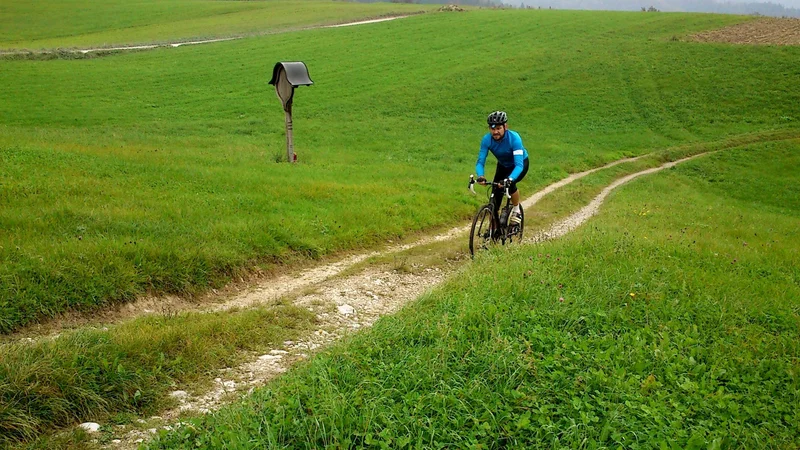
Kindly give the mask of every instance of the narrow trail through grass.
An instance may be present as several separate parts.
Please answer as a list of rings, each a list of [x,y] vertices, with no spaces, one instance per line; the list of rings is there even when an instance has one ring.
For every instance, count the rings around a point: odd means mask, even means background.
[[[737,134],[796,128],[798,106],[794,65],[796,49],[736,49],[668,40],[670,36],[743,20],[709,15],[656,15],[536,11],[479,11],[427,14],[371,26],[315,30],[160,51],[131,53],[85,61],[0,61],[0,229],[0,329],[4,334],[72,310],[96,312],[146,296],[179,295],[189,299],[238,279],[350,251],[361,251],[449,225],[472,214],[477,200],[458,194],[453,174],[469,170],[483,112],[504,103],[535,157],[528,183],[536,190],[568,175],[659,148],[718,140]],[[306,61],[317,84],[297,94],[297,165],[279,164],[273,155],[285,155],[282,112],[265,81],[268,62],[284,59],[288,53]],[[502,37],[510,69],[500,74],[486,73],[484,56],[491,48],[473,29],[514,24]],[[494,100],[484,95],[485,88],[500,82],[509,89]],[[351,127],[365,116],[370,118],[370,127]],[[298,183],[305,195],[296,199]]]
[[[115,311],[108,311],[98,319],[92,320],[97,314],[88,315],[78,312],[67,313],[55,320],[46,321],[10,334],[0,336],[0,344],[56,336],[65,331],[80,327],[102,327],[162,311],[174,314],[185,311],[222,311],[268,304],[293,293],[304,290],[324,281],[358,269],[371,260],[384,259],[389,255],[405,252],[413,248],[450,240],[469,232],[469,222],[430,236],[408,239],[407,243],[389,245],[369,252],[353,254],[340,259],[334,255],[312,266],[298,268],[282,275],[232,284],[228,289],[214,290],[202,298],[192,302],[186,302],[175,296],[141,299]],[[540,210],[531,210],[529,214],[525,241],[537,242],[561,236],[578,226],[596,212],[606,195],[620,185],[626,183],[639,176],[670,167],[697,156],[758,142],[775,142],[797,139],[799,135],[792,132],[771,132],[761,134],[740,136],[720,142],[676,148],[623,159],[595,168],[572,174],[536,192],[522,201],[523,206],[527,211],[550,194],[593,173],[648,158],[654,158],[653,161],[670,160],[662,165],[633,173],[629,170],[601,190],[582,192],[582,197],[591,202],[576,211],[547,214]],[[545,216],[550,222],[546,224],[535,221],[536,216]],[[544,210],[553,209],[553,205],[545,205]]]
[[[70,2],[55,0],[43,0],[33,5],[23,0],[6,0],[0,18],[0,49],[25,49],[36,53],[44,49],[90,48],[134,46],[264,35],[278,32],[303,30],[320,25],[332,25],[391,16],[414,14],[434,9],[434,5],[419,5],[376,3],[371,4],[309,0],[265,0],[241,2],[226,2],[199,0],[143,0],[134,4],[118,0],[95,2],[87,0],[74,0]]]
[[[373,26],[313,30],[89,59],[0,59],[0,326],[6,343],[0,349],[0,420],[0,439],[27,439],[86,420],[102,421],[104,440],[114,427],[181,405],[169,393],[180,385],[202,409],[230,392],[224,368],[244,368],[256,358],[273,368],[340,335],[348,336],[256,394],[255,414],[234,411],[233,430],[165,437],[168,447],[212,447],[241,438],[244,445],[309,442],[309,446],[409,446],[402,430],[418,430],[417,439],[457,448],[488,441],[511,447],[519,437],[575,447],[589,440],[631,448],[631,436],[649,430],[687,445],[730,427],[759,442],[774,436],[791,443],[797,398],[796,335],[797,225],[798,48],[743,47],[685,42],[679,37],[749,19],[714,15],[475,9],[466,13],[426,14]],[[466,227],[449,228],[468,219],[480,202],[464,189],[486,112],[501,107],[511,112],[533,160],[522,194],[539,190],[569,175],[624,160],[572,180],[538,199],[528,199],[527,238],[569,219],[620,178],[698,154],[727,148],[617,189],[591,223],[555,240],[488,251],[473,264],[463,264]],[[142,4],[113,0],[93,6],[122,8],[125,21],[100,30],[94,10],[50,26],[32,26],[16,17],[0,33],[2,42],[60,42],[69,34],[77,46],[210,37],[232,32],[214,12],[268,6],[265,2],[147,1],[166,15],[131,14]],[[284,116],[266,79],[273,63],[288,56],[308,63],[316,86],[302,89],[296,102],[298,164],[284,164]],[[428,295],[362,333],[352,333],[445,277],[450,270],[457,272]],[[316,3],[276,0],[271,6],[302,7],[296,18],[320,24]],[[232,25],[264,29],[263,16],[239,10]],[[11,1],[37,19],[49,18],[39,10],[64,3]],[[486,57],[500,47],[502,71],[487,71]],[[747,408],[769,411],[767,426]],[[489,42],[479,29],[504,30]],[[344,3],[329,2],[325,20]],[[232,406],[208,420],[224,420]],[[487,86],[505,86],[489,97]],[[43,439],[38,448],[57,448]],[[736,355],[736,365],[719,355]]]
[[[116,54],[120,52],[147,50],[151,50],[170,47],[175,48],[188,45],[194,45],[209,44],[241,39],[258,35],[285,33],[323,28],[330,28],[346,26],[352,26],[382,22],[404,18],[412,14],[404,13],[390,13],[376,19],[365,19],[341,22],[333,25],[327,24],[303,26],[298,29],[280,29],[248,35],[236,35],[228,37],[198,40],[180,40],[147,44],[112,47],[90,47],[65,49],[58,45],[58,50],[46,49],[31,51],[0,51],[0,57],[4,56],[13,59],[41,59],[49,55],[71,59],[92,53],[102,55]]]
[[[413,248],[453,239],[469,232],[469,222],[447,230],[400,244],[390,244],[382,248],[363,253],[356,253],[340,259],[334,256],[310,267],[301,267],[279,276],[253,281],[236,283],[218,293],[214,290],[199,301],[187,302],[173,296],[157,298],[149,298],[128,304],[121,308],[118,317],[111,311],[98,322],[87,321],[86,314],[69,313],[54,321],[44,322],[8,335],[0,336],[0,342],[10,342],[37,337],[53,336],[76,326],[100,327],[160,311],[168,311],[172,314],[184,311],[222,311],[268,304],[292,293],[303,290],[351,270],[369,260],[403,252]],[[721,142],[691,146],[650,153],[631,158],[624,158],[599,167],[572,174],[543,188],[522,201],[523,207],[528,210],[555,191],[594,173],[643,159],[655,157],[654,161],[678,158],[687,154],[695,156],[756,142],[772,142],[797,138],[797,134],[790,132],[780,132],[741,136]],[[533,222],[534,230],[528,229],[525,241],[539,241],[560,236],[578,226],[596,212],[606,194],[618,186],[638,176],[673,166],[687,159],[683,158],[643,171],[629,174],[616,180],[589,203],[566,218],[561,215],[548,216],[553,222],[547,225]],[[531,210],[531,219],[542,212]]]
[[[391,283],[384,277],[385,287],[394,291],[402,284],[412,283],[415,287],[392,296],[369,294],[359,303],[359,292],[370,292],[376,288],[370,285],[376,277],[365,276],[359,271],[342,279],[337,276],[372,258],[380,258],[437,243],[463,237],[468,228],[460,226],[443,233],[428,237],[412,243],[395,246],[383,251],[375,251],[353,256],[342,261],[274,279],[262,281],[245,295],[240,295],[212,307],[208,312],[234,310],[232,318],[240,316],[236,311],[242,308],[253,311],[272,310],[280,299],[294,294],[297,298],[292,305],[303,310],[310,309],[316,316],[313,333],[298,335],[285,334],[290,344],[274,345],[269,350],[262,347],[249,347],[249,351],[258,348],[263,355],[254,361],[243,361],[237,368],[220,373],[215,382],[210,384],[204,382],[199,392],[177,398],[180,403],[171,411],[152,410],[155,405],[164,404],[167,392],[163,382],[156,383],[146,378],[147,382],[161,387],[138,385],[137,379],[121,378],[119,388],[128,393],[133,392],[140,395],[127,394],[110,402],[104,399],[88,397],[81,399],[81,403],[89,403],[90,417],[102,417],[117,409],[133,406],[144,411],[148,410],[167,420],[166,425],[162,419],[148,421],[148,426],[166,426],[183,412],[201,413],[219,408],[237,392],[246,391],[267,382],[293,364],[304,359],[308,352],[327,345],[353,331],[353,323],[358,323],[358,328],[371,325],[378,317],[393,312],[442,280],[441,275],[436,277],[418,276],[408,273]],[[143,322],[158,328],[147,335],[173,335],[173,329],[196,316],[196,312],[185,311],[179,315],[177,311],[170,311],[168,316],[141,311],[141,317],[134,316],[117,325],[99,324],[76,331],[51,335],[33,342],[27,335],[19,344],[5,344],[0,350],[10,365],[9,372],[22,373],[31,372],[11,388],[15,391],[25,391],[29,389],[23,380],[29,377],[35,377],[39,383],[49,378],[60,383],[57,373],[65,370],[60,368],[51,373],[44,373],[41,366],[37,369],[23,362],[22,355],[42,351],[44,355],[56,352],[62,354],[79,353],[84,345],[84,336],[106,336],[112,342],[118,341],[115,336],[125,335],[133,329],[140,329]],[[136,426],[130,431],[123,433],[118,429],[103,441],[120,440],[113,448],[136,448],[137,442],[149,436]],[[109,346],[93,348],[101,361],[113,360],[111,366],[127,367],[131,357],[136,357],[136,352],[124,357]],[[342,321],[334,307],[343,301],[358,307],[357,321]],[[143,346],[143,350],[150,354],[160,354],[164,360],[190,358],[184,352]],[[306,300],[308,290],[315,292],[324,291],[341,293],[348,292],[345,299]],[[193,381],[198,374],[191,375],[169,370],[162,374],[168,379],[179,380],[187,376]],[[27,425],[28,429],[23,436],[31,436],[35,428],[66,425],[63,418],[53,424]],[[559,187],[601,169],[597,168],[571,176],[568,180],[557,183]],[[50,411],[54,406],[46,408],[48,417],[69,416],[69,411]],[[224,361],[242,360],[242,346],[237,344],[239,357],[221,355]],[[362,285],[345,289],[341,283],[348,284],[348,280],[361,280]],[[216,313],[212,314],[212,320],[218,321],[229,315],[223,312],[221,317]],[[17,419],[22,423],[40,420],[24,416]],[[212,336],[202,332],[204,341],[215,341]],[[179,339],[197,339],[196,332]],[[289,352],[286,356],[280,353],[268,358],[268,352]],[[324,320],[333,307],[333,320]],[[66,373],[85,369],[74,367],[66,369]],[[75,420],[81,421],[85,420],[77,410]],[[46,405],[47,397],[35,401]],[[365,307],[364,302],[382,306]],[[371,308],[377,312],[374,316],[367,313]],[[613,167],[625,160],[605,166]],[[56,361],[66,358],[50,356]],[[554,187],[547,187],[546,192],[554,191]],[[180,320],[169,319],[173,315]],[[39,394],[33,394],[32,398],[38,398]],[[392,303],[386,301],[393,297]]]
[[[51,321],[52,327],[46,321],[8,335],[0,336],[3,341],[8,342],[44,337],[53,337],[79,324],[84,327],[101,327],[116,323],[120,320],[131,320],[141,316],[152,314],[155,310],[168,311],[172,314],[184,311],[223,311],[238,308],[245,308],[268,304],[294,292],[303,290],[344,273],[372,258],[378,258],[439,242],[448,241],[469,232],[469,222],[439,233],[413,240],[409,242],[363,253],[358,253],[333,262],[324,262],[313,267],[303,267],[276,278],[269,278],[228,290],[228,296],[212,293],[203,300],[195,303],[180,302],[174,297],[166,297],[155,299],[147,299],[128,304],[120,311],[120,319],[115,320],[112,313],[99,322],[86,322],[85,314],[77,313],[68,313],[58,320]],[[548,194],[575,181],[598,171],[636,160],[642,157],[626,158],[599,167],[573,174],[535,193],[522,203],[527,209]],[[247,292],[244,294],[231,294],[231,290]]]
[[[767,142],[755,142],[687,159],[656,176],[642,177],[614,194],[614,200],[587,226],[556,240],[487,252],[432,293],[416,301],[414,305],[316,356],[313,360],[245,399],[160,437],[149,448],[280,446],[462,447],[501,443],[504,447],[533,448],[557,445],[569,448],[634,447],[651,448],[668,441],[680,448],[790,448],[800,435],[796,405],[800,398],[798,323],[797,183],[799,138]]]
[[[270,348],[252,347],[248,356],[221,356],[229,361],[238,360],[242,364],[218,373],[210,391],[203,390],[178,398],[179,404],[172,412],[162,411],[157,414],[166,419],[150,420],[147,427],[166,427],[182,412],[203,412],[215,410],[239,395],[267,382],[296,363],[306,358],[308,354],[373,323],[381,316],[392,313],[421,294],[437,285],[459,265],[455,260],[446,265],[444,272],[432,272],[421,265],[406,273],[390,269],[375,269],[386,264],[379,262],[423,247],[460,239],[462,243],[448,244],[463,255],[467,227],[459,226],[448,231],[413,242],[355,256],[333,264],[323,266],[297,277],[290,276],[263,282],[246,293],[211,307],[214,311],[273,308],[276,303],[286,307],[286,295],[293,299],[290,307],[311,311],[316,317],[314,324],[282,344],[280,336],[272,339]],[[655,172],[707,154],[695,148],[692,156],[626,175],[607,186],[586,206],[566,220],[551,225],[525,242],[530,243],[562,236],[587,220],[595,213],[610,191],[640,176]],[[549,186],[525,200],[530,205],[582,178],[642,158],[627,158],[599,168],[575,174]],[[149,435],[134,427],[132,431],[124,432],[119,428],[103,439],[119,439],[121,443],[111,448],[128,448]],[[173,323],[156,314],[155,321],[145,318],[137,319],[121,329],[129,329],[144,320],[159,326],[152,334],[164,334],[184,321]],[[72,332],[51,342],[45,341],[34,346],[55,346],[68,354],[76,334]],[[799,138],[768,136],[766,142],[777,142]],[[0,348],[15,360],[15,347]],[[155,398],[167,394],[163,389],[147,395]],[[19,350],[31,348],[32,343],[27,342]],[[129,364],[123,360],[119,360],[120,368]],[[734,144],[729,143],[722,146],[729,148]],[[377,263],[365,263],[376,258]],[[110,336],[117,333],[113,327]],[[353,269],[361,264],[363,269]]]

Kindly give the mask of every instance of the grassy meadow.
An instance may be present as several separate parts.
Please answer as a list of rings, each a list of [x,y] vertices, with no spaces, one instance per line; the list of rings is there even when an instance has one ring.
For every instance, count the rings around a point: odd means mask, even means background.
[[[246,402],[163,439],[156,447],[279,445],[464,446],[492,443],[505,447],[617,445],[651,447],[663,441],[681,447],[790,447],[798,441],[797,321],[798,137],[800,133],[800,48],[688,43],[686,34],[748,20],[735,15],[479,10],[464,13],[431,13],[379,24],[255,36],[235,41],[80,59],[0,59],[0,331],[6,335],[69,310],[91,311],[149,294],[196,294],[246,274],[273,270],[466,222],[481,200],[465,192],[488,111],[505,109],[531,155],[531,169],[521,188],[525,195],[569,174],[628,156],[654,153],[649,158],[592,175],[546,199],[525,215],[532,225],[543,226],[575,209],[615,177],[667,160],[710,150],[723,150],[622,188],[593,222],[562,241],[486,254],[439,291],[318,358]],[[60,339],[0,345],[0,445],[81,421],[152,412],[165,404],[165,393],[177,383],[202,381],[203,373],[236,362],[242,351],[258,349],[312,326],[313,318],[280,304],[269,310],[140,319],[104,330],[67,331]],[[295,23],[269,23],[289,2],[172,2],[92,4],[120,22],[101,22],[97,9],[48,25],[54,14],[39,14],[23,1],[0,5],[1,47],[22,48],[104,45],[253,33],[383,14],[402,5],[296,2]],[[285,164],[284,116],[268,80],[276,60],[305,60],[316,85],[299,88],[294,98],[296,165]],[[43,2],[47,11],[68,7],[67,3]]]
[[[610,196],[599,215],[562,240],[485,253],[448,282],[394,315],[327,351],[244,400],[162,436],[148,448],[667,448],[795,448],[800,440],[800,343],[800,256],[798,252],[800,205],[800,138],[783,142],[747,145],[705,156],[621,187]]]
[[[233,276],[408,236],[468,218],[479,201],[464,193],[463,183],[473,166],[486,112],[501,107],[510,113],[512,128],[521,132],[534,162],[526,182],[528,193],[570,172],[659,148],[727,139],[738,135],[797,129],[800,113],[798,48],[742,47],[684,42],[672,37],[743,20],[732,16],[585,12],[488,10],[463,13],[427,14],[382,24],[298,32],[185,48],[171,48],[84,60],[0,61],[0,294],[0,330],[6,332],[69,309],[86,309],[132,299],[146,292],[190,294],[223,284]],[[285,152],[283,116],[268,80],[275,60],[305,60],[316,85],[299,89],[295,97],[295,143],[300,163],[293,165],[277,162]],[[486,26],[507,29],[489,41],[473,30]]]
[[[220,38],[253,34],[264,34],[301,28],[315,25],[332,24],[373,18],[386,15],[408,14],[432,9],[432,6],[382,3],[357,3],[309,0],[267,0],[245,1],[193,0],[146,0],[134,2],[122,0],[106,0],[101,2],[86,0],[46,0],[33,2],[22,0],[4,0],[0,6],[0,49],[21,49],[32,50],[79,47],[101,47]]]

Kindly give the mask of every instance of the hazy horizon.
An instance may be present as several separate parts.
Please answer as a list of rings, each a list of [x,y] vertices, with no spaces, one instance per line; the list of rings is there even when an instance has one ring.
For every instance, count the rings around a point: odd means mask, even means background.
[[[800,9],[800,0],[771,0],[773,1],[765,0],[731,0],[719,1],[717,2],[723,3],[727,2],[734,3],[772,3],[781,5],[785,7],[794,8]]]
[[[683,0],[499,0],[504,3],[509,4],[560,8],[579,9],[637,10],[641,8],[654,7],[666,11],[713,12],[746,14],[752,12],[759,12],[769,14],[780,14],[780,8],[788,9],[787,14],[795,16],[800,12],[800,0],[703,0],[699,1]],[[766,5],[762,8],[755,6],[761,4]],[[751,5],[749,8],[738,5]]]

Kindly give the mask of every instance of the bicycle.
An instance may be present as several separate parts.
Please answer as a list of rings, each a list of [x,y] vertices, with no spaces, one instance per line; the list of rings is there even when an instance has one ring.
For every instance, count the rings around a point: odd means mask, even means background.
[[[499,241],[502,245],[522,240],[524,228],[524,213],[521,205],[519,206],[520,216],[520,224],[507,224],[513,207],[508,185],[502,182],[498,183],[492,182],[488,187],[488,203],[481,206],[475,215],[471,226],[469,246],[471,255],[474,259],[475,251],[486,249]],[[494,188],[500,188],[504,190],[504,197],[506,197],[506,205],[499,211],[495,211],[494,204]],[[470,174],[470,179],[468,187],[471,192],[477,195],[473,187],[476,182],[474,176]]]

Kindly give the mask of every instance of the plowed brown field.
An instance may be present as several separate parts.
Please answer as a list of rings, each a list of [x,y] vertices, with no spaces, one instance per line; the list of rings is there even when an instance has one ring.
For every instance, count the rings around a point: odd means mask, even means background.
[[[800,18],[761,18],[755,20],[716,30],[700,33],[692,36],[693,40],[704,42],[720,42],[736,44],[767,45],[800,45]]]

